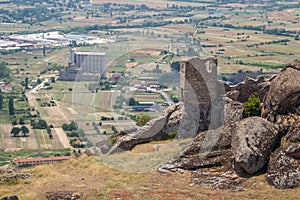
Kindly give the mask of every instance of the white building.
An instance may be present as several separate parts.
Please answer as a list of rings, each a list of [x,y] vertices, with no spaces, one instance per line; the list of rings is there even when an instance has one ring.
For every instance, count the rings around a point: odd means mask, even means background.
[[[76,52],[76,49],[70,49],[70,65],[74,65],[74,67],[79,68],[84,72],[94,73],[98,73],[105,74],[106,64],[106,55],[105,53],[85,52]]]
[[[76,52],[76,49],[72,48],[71,50],[70,48],[70,53],[69,64],[67,68],[60,71],[59,78],[61,80],[65,80],[70,81],[79,80],[83,81],[101,79],[106,78],[106,54],[104,53],[90,52]]]

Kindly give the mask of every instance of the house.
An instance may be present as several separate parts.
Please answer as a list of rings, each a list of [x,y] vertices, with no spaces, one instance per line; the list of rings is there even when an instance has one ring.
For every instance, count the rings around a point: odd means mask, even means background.
[[[73,143],[78,146],[82,146],[83,144],[84,143],[80,140],[78,139]]]
[[[122,74],[120,73],[114,73],[112,77],[113,81],[119,81],[120,77],[121,79]]]
[[[0,87],[1,91],[4,92],[10,92],[14,89],[13,88],[11,84],[2,84]]]
[[[19,159],[14,160],[14,163],[18,166],[29,166],[27,165],[33,166],[38,165],[51,164],[65,161],[71,159],[75,158],[75,156],[56,156],[56,157],[38,158]]]

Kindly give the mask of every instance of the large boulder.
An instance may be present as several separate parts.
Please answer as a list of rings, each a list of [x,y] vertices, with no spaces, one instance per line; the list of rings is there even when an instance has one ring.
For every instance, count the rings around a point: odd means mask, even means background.
[[[268,161],[269,156],[276,142],[278,134],[278,129],[276,125],[270,122],[265,119],[258,117],[251,117],[242,120],[236,123],[232,133],[232,140],[231,144],[235,162],[236,168],[241,168],[251,175],[263,168]]]
[[[201,186],[208,187],[212,188],[216,190],[224,190],[239,191],[243,191],[244,189],[244,183],[246,179],[239,176],[235,173],[231,171],[225,171],[227,172],[222,171],[218,171],[207,169],[199,169],[192,172],[192,181],[197,184]]]
[[[71,192],[67,191],[69,192],[63,191],[64,192],[60,191],[62,192],[47,192],[46,195],[46,199],[49,200],[78,200],[82,198],[83,197],[83,193],[79,192]]]
[[[139,129],[128,134],[121,135],[116,143],[109,151],[105,151],[104,153],[114,153],[126,150],[130,150],[136,145],[153,141],[157,141],[164,140],[168,139],[168,133],[173,132],[178,132],[179,137],[184,138],[190,137],[194,137],[199,132],[196,132],[197,128],[193,128],[190,124],[192,121],[186,112],[184,105],[181,103],[168,107],[162,114],[162,115],[152,120],[147,124],[143,127]],[[224,111],[224,120],[225,125],[235,123],[243,118],[243,114],[244,108],[242,103],[232,100],[228,98],[224,98],[222,102],[226,102],[225,106],[223,105],[219,105],[221,106],[220,110],[224,110],[221,115],[222,115]],[[182,119],[185,118],[185,120]]]
[[[276,115],[285,115],[289,113],[300,113],[300,61],[294,62],[288,65],[271,81],[270,88],[264,99],[264,104],[262,113],[264,118],[265,117],[272,121],[276,121]]]
[[[268,168],[268,175],[267,177],[268,183],[276,188],[280,189],[293,188],[300,186],[300,143],[295,143],[297,144],[292,144],[278,149],[271,155]]]
[[[232,124],[243,119],[244,108],[244,104],[237,101],[233,101],[228,98],[225,98],[226,102],[224,110],[224,123],[227,124]]]
[[[285,117],[288,118],[283,122],[284,128],[287,129],[287,133],[284,138],[287,143],[296,143],[300,142],[300,116],[294,115],[290,115]]]
[[[14,196],[3,197],[1,200],[19,200],[18,196],[14,195]]]
[[[231,166],[230,161],[232,157],[232,154],[230,150],[231,146],[231,136],[232,126],[227,125],[219,128],[215,130],[211,130],[199,133],[187,147],[177,156],[173,159],[166,163],[160,166],[158,170],[161,172],[169,171],[186,170],[193,170],[201,168],[207,168],[217,166]]]
[[[118,140],[108,152],[109,154],[123,151],[130,150],[135,146],[139,144],[147,143],[153,141],[157,141],[164,140],[168,139],[168,133],[178,131],[180,121],[182,117],[182,113],[184,112],[184,108],[182,103],[178,103],[170,107],[163,112],[162,115],[154,119],[149,122],[143,127],[134,132],[121,137]]]
[[[255,173],[265,166],[268,160],[270,154],[277,140],[278,133],[278,129],[276,125],[260,117],[250,117],[234,123],[229,123],[215,130],[209,130],[198,134],[193,140],[178,156],[159,167],[159,171],[195,170],[197,169],[223,166],[224,169],[231,170],[233,165],[235,169],[241,169],[251,174]]]
[[[265,95],[268,91],[270,86],[270,80],[267,79],[263,76],[258,76],[257,79],[253,79],[248,77],[242,82],[236,85],[232,86],[227,89],[227,92],[226,96],[230,98],[235,101],[238,101],[243,103],[247,101],[249,97],[255,93],[258,93],[258,95],[262,101]]]

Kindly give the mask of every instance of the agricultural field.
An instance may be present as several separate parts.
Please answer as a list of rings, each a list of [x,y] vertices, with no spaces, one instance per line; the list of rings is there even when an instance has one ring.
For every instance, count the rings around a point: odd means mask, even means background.
[[[63,2],[51,1],[48,8],[43,5],[36,5],[23,1],[16,5],[11,1],[1,2],[0,23],[0,36],[6,38],[12,35],[24,35],[32,33],[46,33],[50,31],[57,31],[62,35],[66,34],[110,40],[110,43],[93,44],[83,43],[79,40],[70,41],[70,44],[47,44],[42,42],[32,45],[37,48],[25,48],[9,51],[1,51],[0,62],[6,62],[11,74],[6,81],[12,84],[14,90],[16,115],[8,115],[8,99],[10,95],[5,96],[4,108],[0,113],[0,149],[58,149],[70,147],[69,139],[61,126],[74,120],[85,132],[87,138],[92,142],[105,138],[104,132],[109,135],[114,134],[113,127],[119,130],[134,126],[138,118],[149,114],[151,119],[159,116],[161,112],[129,112],[130,107],[117,101],[119,97],[134,98],[136,102],[154,102],[160,104],[167,100],[158,92],[127,92],[133,88],[144,83],[143,79],[154,79],[167,89],[166,94],[173,99],[180,100],[179,83],[179,74],[170,68],[171,64],[187,57],[198,56],[202,57],[217,56],[219,77],[225,80],[237,74],[249,74],[271,76],[277,73],[288,63],[299,58],[300,50],[299,28],[300,18],[299,1],[247,3],[223,3],[222,1],[210,0],[203,2],[190,1],[142,0],[119,1],[93,0],[94,1]],[[74,48],[78,51],[97,52],[106,53],[107,80],[88,82],[58,81],[59,70],[68,67],[69,57],[69,48]],[[22,118],[29,129],[29,137],[11,137],[10,131],[15,126],[22,126],[19,122]],[[32,128],[35,120],[45,120],[49,127],[42,129]],[[98,125],[102,116],[115,119],[108,121],[102,121],[102,126]],[[113,83],[112,78],[118,72],[123,77]],[[30,88],[24,89],[25,79],[28,78]],[[22,16],[13,10],[24,11]],[[40,89],[47,84],[49,89]],[[237,83],[230,79],[231,83]]]

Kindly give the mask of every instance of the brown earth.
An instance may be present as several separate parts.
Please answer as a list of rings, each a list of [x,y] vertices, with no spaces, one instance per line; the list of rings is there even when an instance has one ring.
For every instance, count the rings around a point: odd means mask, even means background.
[[[35,174],[31,181],[20,181],[9,186],[4,184],[0,185],[0,198],[11,195],[18,195],[20,199],[24,200],[39,199],[44,200],[47,192],[71,191],[84,194],[83,199],[87,199],[91,200],[98,199],[116,199],[121,197],[123,199],[212,199],[299,199],[300,191],[300,187],[293,190],[281,190],[275,189],[268,185],[265,179],[265,175],[261,175],[247,179],[245,183],[247,190],[240,192],[234,192],[226,190],[215,191],[207,187],[201,187],[195,184],[191,183],[191,177],[190,173],[175,173],[161,174],[157,172],[145,173],[126,173],[112,169],[104,165],[92,157],[87,157],[48,166],[48,165],[21,170],[25,172],[31,172]]]

